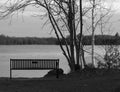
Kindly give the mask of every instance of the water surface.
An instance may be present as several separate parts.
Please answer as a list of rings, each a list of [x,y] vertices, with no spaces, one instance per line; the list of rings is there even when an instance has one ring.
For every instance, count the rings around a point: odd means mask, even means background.
[[[0,45],[0,77],[9,77],[10,67],[9,68],[10,64],[10,60],[11,58],[18,59],[44,59],[42,58],[47,59],[47,58],[49,59],[56,58],[60,59],[60,69],[61,67],[64,71],[64,73],[68,73],[70,70],[68,66],[68,64],[65,57],[63,55],[61,50],[59,46],[53,45]],[[41,77],[46,74],[49,70],[48,71],[44,70],[14,70],[12,71],[13,77]],[[95,49],[96,53],[100,55],[104,54],[104,48],[100,46],[96,46]],[[90,56],[92,55],[88,53],[85,53],[86,59],[87,62],[91,62]],[[90,52],[91,51],[91,47],[90,46],[86,46],[85,49],[86,50]]]

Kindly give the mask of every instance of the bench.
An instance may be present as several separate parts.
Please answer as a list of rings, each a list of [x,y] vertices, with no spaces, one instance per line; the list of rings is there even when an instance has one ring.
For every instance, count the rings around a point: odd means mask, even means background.
[[[52,69],[56,69],[56,78],[60,77],[59,76],[59,71],[58,73],[59,65],[59,59],[10,59],[10,78],[12,78],[12,70],[45,70]]]

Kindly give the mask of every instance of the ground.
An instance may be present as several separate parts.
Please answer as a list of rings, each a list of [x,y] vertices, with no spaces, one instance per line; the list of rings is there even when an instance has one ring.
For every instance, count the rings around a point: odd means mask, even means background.
[[[94,76],[87,73],[89,75],[81,75],[80,72],[73,73],[68,75],[60,76],[60,78],[58,79],[55,78],[55,76],[46,78],[47,77],[43,78],[16,78],[12,79],[6,78],[0,78],[0,92],[120,92],[120,72],[115,72],[107,71],[108,73],[105,72],[105,74],[97,75]]]

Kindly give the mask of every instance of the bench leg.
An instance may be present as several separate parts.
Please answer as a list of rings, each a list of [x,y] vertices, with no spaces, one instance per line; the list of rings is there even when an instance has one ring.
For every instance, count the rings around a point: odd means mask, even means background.
[[[59,78],[59,69],[56,69],[56,78]]]
[[[10,68],[10,79],[12,79],[12,70]]]

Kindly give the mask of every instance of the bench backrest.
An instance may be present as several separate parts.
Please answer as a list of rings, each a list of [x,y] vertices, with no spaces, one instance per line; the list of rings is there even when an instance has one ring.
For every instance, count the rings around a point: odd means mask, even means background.
[[[13,70],[31,70],[46,69],[58,69],[59,67],[59,59],[10,59],[10,69]]]

